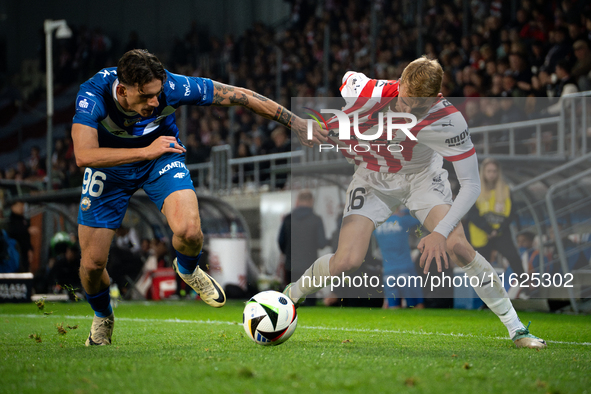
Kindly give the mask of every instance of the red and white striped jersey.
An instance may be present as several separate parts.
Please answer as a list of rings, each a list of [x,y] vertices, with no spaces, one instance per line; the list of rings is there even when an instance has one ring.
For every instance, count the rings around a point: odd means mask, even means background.
[[[442,157],[449,161],[458,161],[476,153],[470,138],[467,124],[461,113],[445,99],[440,99],[433,104],[426,115],[417,120],[417,124],[409,130],[418,140],[412,140],[401,130],[394,129],[391,141],[386,139],[387,126],[383,126],[383,133],[378,139],[371,141],[357,140],[352,130],[350,140],[339,140],[337,135],[339,125],[335,116],[327,122],[330,133],[330,140],[349,161],[372,171],[407,174],[415,174],[431,166],[442,167]],[[378,131],[378,112],[390,112],[389,105],[393,97],[398,97],[399,81],[369,79],[365,74],[349,71],[343,78],[343,84],[340,89],[342,97],[347,101],[343,110],[349,117],[353,125],[353,115],[358,115],[359,130],[362,134],[373,135]]]

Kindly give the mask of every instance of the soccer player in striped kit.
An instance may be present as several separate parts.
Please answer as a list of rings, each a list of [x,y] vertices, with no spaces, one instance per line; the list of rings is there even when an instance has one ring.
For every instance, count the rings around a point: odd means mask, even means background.
[[[398,81],[370,79],[363,74],[350,71],[345,74],[340,91],[347,104],[343,110],[351,119],[357,113],[360,132],[365,135],[375,135],[380,112],[412,113],[418,122],[406,132],[397,128],[390,141],[382,136],[368,145],[357,139],[339,139],[334,131],[339,129],[337,119],[328,120],[329,138],[357,168],[347,191],[348,201],[344,210],[337,252],[318,258],[299,280],[288,285],[284,292],[297,305],[308,295],[319,290],[324,278],[352,271],[360,267],[366,254],[372,232],[389,218],[398,205],[403,204],[431,233],[420,241],[419,248],[422,253],[420,264],[426,274],[433,259],[441,273],[442,264],[448,267],[448,257],[470,277],[477,277],[481,285],[474,288],[476,293],[500,319],[517,347],[545,348],[547,342],[531,334],[519,319],[497,274],[488,261],[475,251],[466,239],[460,220],[474,204],[480,193],[478,162],[465,119],[459,111],[440,95],[443,71],[437,61],[422,57],[412,62],[406,67]],[[461,186],[458,196],[453,201],[447,171],[442,168],[443,159],[452,162]]]

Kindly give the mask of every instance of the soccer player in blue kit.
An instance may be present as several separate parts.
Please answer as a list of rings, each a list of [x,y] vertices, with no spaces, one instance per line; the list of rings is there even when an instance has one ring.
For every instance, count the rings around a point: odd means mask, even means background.
[[[325,133],[315,127],[313,140],[306,139],[306,122],[273,101],[247,89],[227,85],[204,78],[177,75],[166,70],[156,56],[144,50],[135,49],[123,54],[116,67],[106,68],[81,85],[76,100],[76,112],[73,120],[72,135],[77,165],[86,168],[78,217],[81,254],[80,278],[89,302],[95,314],[86,345],[110,345],[114,326],[114,317],[110,302],[109,288],[110,282],[106,267],[110,245],[116,229],[120,227],[131,195],[141,187],[165,216],[173,233],[172,244],[177,253],[173,265],[181,278],[198,293],[203,301],[214,308],[223,306],[226,300],[224,292],[215,280],[198,267],[203,241],[196,195],[189,173],[184,162],[185,149],[178,137],[174,111],[181,105],[208,105],[227,106],[240,105],[265,118],[274,120],[291,129],[305,147],[325,141]]]
[[[417,272],[411,257],[411,251],[409,241],[409,230],[422,226],[420,221],[412,217],[407,208],[399,206],[389,219],[373,232],[381,251],[383,264],[383,281],[385,292],[384,308],[401,308],[401,298],[405,299],[408,307],[414,307],[420,309],[424,307],[424,301],[421,287],[410,277],[417,277]]]

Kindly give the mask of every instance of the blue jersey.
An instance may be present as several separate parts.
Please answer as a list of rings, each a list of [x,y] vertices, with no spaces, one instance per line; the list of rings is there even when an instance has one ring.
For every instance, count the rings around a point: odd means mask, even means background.
[[[381,250],[383,261],[383,275],[390,275],[402,272],[416,272],[411,257],[411,252],[409,242],[409,231],[413,231],[421,223],[410,215],[399,216],[394,213],[388,220],[375,230],[374,234]]]
[[[116,88],[118,83],[116,66],[103,69],[90,79],[81,85],[76,100],[76,111],[73,122],[89,126],[98,130],[99,147],[124,148],[139,148],[148,146],[156,139],[161,136],[173,136],[178,138],[178,130],[176,123],[175,110],[182,105],[211,105],[213,98],[213,82],[209,79],[179,75],[166,71],[167,78],[164,82],[162,92],[158,98],[160,104],[153,112],[151,116],[145,118],[134,112],[125,112],[116,99]]]

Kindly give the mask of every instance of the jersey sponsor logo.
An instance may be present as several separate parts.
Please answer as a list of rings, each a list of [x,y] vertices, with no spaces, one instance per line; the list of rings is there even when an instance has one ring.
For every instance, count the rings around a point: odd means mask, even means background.
[[[169,163],[162,168],[159,172],[159,175],[163,175],[164,174],[170,170],[174,168],[184,168],[186,171],[186,167],[184,163],[180,161],[174,161],[176,162]]]
[[[182,172],[180,172],[178,173],[173,176],[173,178],[177,178],[182,179],[185,177],[186,173]]]
[[[169,85],[172,90],[175,90],[175,84],[171,81],[169,81]]]
[[[459,135],[445,140],[445,142],[448,146],[449,147],[453,147],[462,145],[468,141],[469,137],[469,133],[467,129],[460,134]]]
[[[85,113],[92,114],[93,110],[96,105],[95,101],[89,98],[80,95],[77,97],[76,104],[76,111],[81,113]]]

